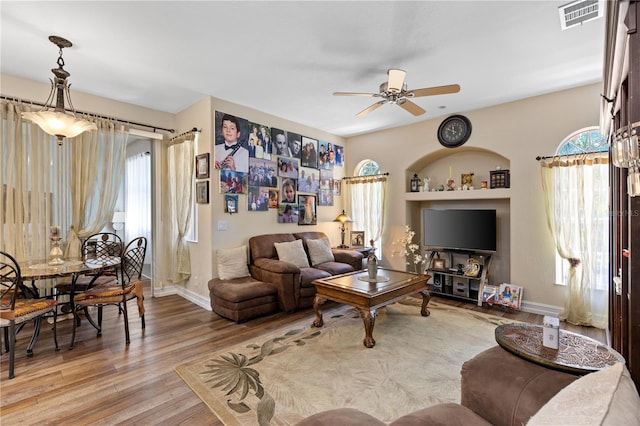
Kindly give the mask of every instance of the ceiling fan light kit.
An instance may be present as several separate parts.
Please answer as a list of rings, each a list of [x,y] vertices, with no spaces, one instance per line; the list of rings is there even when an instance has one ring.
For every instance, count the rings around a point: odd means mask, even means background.
[[[388,80],[380,84],[379,93],[336,92],[334,92],[334,96],[356,96],[379,97],[383,99],[356,114],[358,116],[364,116],[387,103],[395,104],[399,106],[415,116],[423,115],[426,111],[421,107],[409,100],[411,98],[456,93],[460,91],[460,86],[456,84],[410,90],[408,89],[405,81],[406,75],[406,71],[398,69],[388,69]]]

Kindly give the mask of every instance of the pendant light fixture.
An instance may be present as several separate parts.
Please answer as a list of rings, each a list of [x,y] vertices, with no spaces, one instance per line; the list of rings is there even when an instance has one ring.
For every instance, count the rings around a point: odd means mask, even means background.
[[[48,36],[51,42],[59,47],[59,56],[57,63],[58,67],[51,70],[55,77],[51,82],[51,91],[42,109],[36,112],[22,112],[22,118],[31,121],[39,126],[44,131],[49,134],[57,137],[58,145],[61,145],[64,138],[74,137],[86,131],[97,130],[97,126],[93,123],[77,117],[70,97],[69,90],[70,85],[67,83],[67,79],[71,74],[63,68],[65,64],[62,56],[63,48],[68,48],[72,46],[71,42],[61,37],[55,36]],[[70,108],[70,112],[65,109],[65,96]]]

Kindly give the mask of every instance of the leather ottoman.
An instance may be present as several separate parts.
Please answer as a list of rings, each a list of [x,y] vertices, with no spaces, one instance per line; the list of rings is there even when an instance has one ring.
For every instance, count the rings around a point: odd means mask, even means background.
[[[213,311],[223,317],[238,322],[243,322],[257,317],[274,313],[278,311],[278,301],[276,288],[271,284],[256,280],[249,276],[247,277],[224,280],[217,278],[211,279],[208,283],[211,305]]]

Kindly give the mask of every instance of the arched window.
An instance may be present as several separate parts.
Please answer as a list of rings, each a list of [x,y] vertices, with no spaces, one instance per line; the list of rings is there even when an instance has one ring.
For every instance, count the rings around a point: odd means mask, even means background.
[[[367,159],[362,161],[356,166],[353,177],[346,180],[347,197],[346,204],[351,217],[353,219],[352,230],[364,231],[364,241],[369,241],[373,240],[376,248],[382,247],[382,235],[384,208],[386,195],[386,189],[387,177],[381,173],[378,163],[373,160]],[[379,260],[381,257],[381,251],[377,250]]]
[[[556,151],[556,156],[560,156],[598,152],[607,152],[609,148],[606,137],[601,134],[598,127],[594,126],[579,130],[570,135],[561,142]]]
[[[582,154],[602,152],[607,152],[609,148],[607,138],[601,134],[598,126],[593,126],[578,130],[568,136],[559,144],[555,154],[557,156],[562,156]],[[568,262],[564,260],[558,255],[556,255],[556,282],[562,285],[566,285],[569,268]],[[607,179],[593,180],[593,194],[597,193],[601,194],[599,198],[605,203],[608,199],[609,183]],[[605,226],[609,217],[607,215],[608,210],[608,206],[604,205],[595,210],[602,216],[601,221]],[[605,271],[599,275],[603,278],[599,281],[606,283],[604,274],[609,272]],[[602,256],[606,257],[606,253],[607,247],[602,247],[603,252]]]
[[[380,174],[380,168],[377,162],[373,160],[365,160],[359,164],[356,170],[356,176],[368,176]]]

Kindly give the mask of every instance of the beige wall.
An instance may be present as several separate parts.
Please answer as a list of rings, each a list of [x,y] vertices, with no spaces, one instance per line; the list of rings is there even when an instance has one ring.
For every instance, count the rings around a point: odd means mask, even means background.
[[[555,285],[554,248],[546,225],[543,199],[536,156],[553,154],[560,141],[574,131],[598,123],[598,104],[600,85],[596,84],[465,113],[472,120],[473,134],[464,147],[450,150],[440,147],[435,136],[440,119],[345,139],[243,106],[208,97],[175,115],[72,91],[72,98],[77,109],[174,129],[180,133],[195,127],[202,129],[198,153],[213,152],[213,115],[215,110],[226,112],[266,125],[296,132],[303,135],[345,146],[346,167],[335,171],[336,178],[351,174],[358,163],[365,159],[372,159],[378,162],[383,170],[390,173],[386,228],[384,233],[383,264],[403,269],[403,261],[391,257],[391,242],[400,236],[404,223],[410,223],[417,232],[420,226],[415,217],[415,202],[407,202],[407,171],[428,175],[438,184],[448,178],[448,165],[453,168],[456,182],[461,172],[475,172],[474,183],[487,179],[489,170],[498,164],[511,169],[511,189],[506,203],[509,216],[508,252],[496,259],[500,279],[525,287],[524,300],[527,311],[556,312],[562,304],[563,288]],[[192,256],[192,277],[184,287],[174,290],[204,307],[208,306],[207,280],[218,275],[214,264],[215,250],[247,243],[250,236],[263,233],[320,230],[328,234],[334,245],[339,243],[340,236],[337,224],[331,222],[341,210],[342,199],[336,198],[334,207],[318,207],[318,225],[304,227],[277,223],[276,211],[250,212],[245,209],[246,196],[240,196],[240,212],[232,215],[224,213],[222,197],[217,190],[219,183],[218,173],[212,171],[210,204],[198,205],[199,225],[198,242],[190,245]],[[0,90],[3,95],[43,101],[48,93],[49,85],[2,75]],[[156,188],[156,206],[161,206],[154,216],[155,230],[161,234],[163,227],[163,188],[159,183]],[[228,230],[217,231],[218,221],[226,221]],[[157,159],[158,170],[162,170],[162,159]],[[472,201],[462,201],[463,205],[477,205]]]
[[[331,221],[341,212],[342,202],[340,197],[336,197],[333,207],[320,205],[317,209],[317,226],[300,226],[293,224],[277,224],[277,209],[271,209],[267,212],[252,212],[247,209],[247,196],[239,196],[239,213],[230,215],[224,212],[223,194],[219,194],[219,172],[213,170],[211,177],[211,203],[207,205],[198,205],[200,220],[199,242],[192,252],[201,251],[196,256],[203,263],[210,265],[206,274],[191,279],[195,292],[208,296],[207,281],[218,274],[215,267],[215,251],[219,248],[229,248],[248,243],[248,239],[254,235],[277,232],[322,231],[329,236],[333,245],[339,244],[340,238],[337,224]],[[199,153],[209,152],[213,153],[214,136],[213,117],[216,110],[235,115],[259,123],[289,131],[313,138],[345,146],[345,140],[334,135],[239,105],[212,98],[211,103],[203,113],[209,114],[208,132],[203,132],[199,144]],[[334,178],[344,177],[344,168],[335,168]],[[218,221],[226,221],[227,231],[218,231]],[[198,270],[205,271],[204,267],[194,267],[194,275],[198,274]]]
[[[421,159],[427,158],[439,164],[428,170],[436,184],[443,183],[448,177],[448,165],[452,165],[454,178],[458,183],[462,172],[475,172],[474,182],[487,179],[489,170],[494,167],[484,154],[475,156],[474,150],[488,151],[503,157],[496,165],[508,165],[511,171],[510,210],[510,234],[509,253],[501,253],[510,257],[507,269],[510,276],[500,278],[524,287],[523,296],[527,310],[542,312],[556,312],[563,303],[563,287],[555,285],[555,257],[553,244],[546,223],[543,198],[536,156],[552,155],[561,141],[575,130],[598,124],[598,108],[600,85],[596,84],[464,113],[472,122],[473,131],[470,140],[460,149],[444,149],[436,139],[437,128],[442,119],[431,120],[413,125],[350,138],[347,142],[347,172],[352,172],[359,162],[368,158],[377,161],[383,171],[390,173],[390,188],[387,206],[387,220],[383,240],[389,244],[400,236],[403,225],[408,221],[418,233],[420,224],[416,220],[408,199],[408,169],[426,177],[424,170],[432,163]],[[401,260],[391,257],[391,247],[386,243],[383,252],[383,263],[398,268],[403,266]],[[497,252],[497,263],[505,262]],[[476,204],[466,200],[467,205]]]

